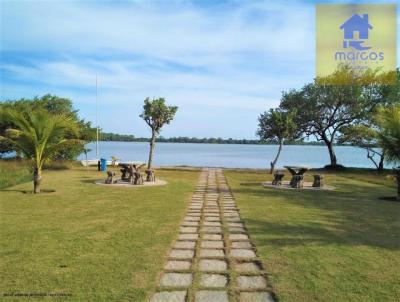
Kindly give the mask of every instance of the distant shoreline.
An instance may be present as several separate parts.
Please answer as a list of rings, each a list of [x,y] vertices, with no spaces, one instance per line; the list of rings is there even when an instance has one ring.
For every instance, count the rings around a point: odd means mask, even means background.
[[[165,138],[160,138],[156,139],[156,143],[166,143],[189,144],[211,144],[218,145],[216,144],[225,145],[278,145],[278,142],[263,142],[250,140],[240,140],[230,141],[225,139],[221,141],[212,142],[206,141],[178,141],[173,138],[163,139]],[[288,142],[283,144],[286,146],[325,146],[324,142]],[[149,143],[150,140],[147,138],[138,138],[131,140],[99,140],[99,142],[136,142]],[[336,146],[340,146],[357,147],[348,144],[333,144]],[[92,141],[91,144],[96,141]],[[241,143],[240,141],[245,141]]]

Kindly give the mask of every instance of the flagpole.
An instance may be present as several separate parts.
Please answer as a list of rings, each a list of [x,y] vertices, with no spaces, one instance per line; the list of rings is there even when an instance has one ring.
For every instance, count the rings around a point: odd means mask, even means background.
[[[99,157],[98,152],[99,154],[98,149],[99,133],[98,116],[98,84],[97,73],[96,76],[96,159],[100,158]]]

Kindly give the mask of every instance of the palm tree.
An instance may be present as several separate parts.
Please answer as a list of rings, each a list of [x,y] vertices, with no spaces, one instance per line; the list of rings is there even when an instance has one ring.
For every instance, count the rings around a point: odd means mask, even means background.
[[[386,161],[396,164],[400,164],[400,105],[395,105],[379,110],[379,122],[382,128],[379,138],[380,145],[384,151],[386,157]],[[400,165],[396,170],[395,168],[398,187],[398,195],[397,197],[400,201]]]
[[[44,163],[50,161],[56,153],[67,146],[72,144],[83,143],[77,139],[66,139],[67,135],[73,134],[77,138],[79,131],[78,125],[72,117],[60,114],[56,115],[51,114],[44,110],[40,110],[21,112],[9,109],[0,111],[0,117],[10,122],[13,126],[5,131],[5,136],[0,136],[0,139],[13,145],[14,150],[21,152],[25,158],[29,160],[32,164],[33,171],[34,193],[40,193],[41,176]]]

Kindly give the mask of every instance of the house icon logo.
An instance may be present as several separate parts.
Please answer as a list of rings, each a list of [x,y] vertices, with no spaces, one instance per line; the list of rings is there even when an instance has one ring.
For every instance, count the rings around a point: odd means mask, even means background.
[[[339,28],[344,31],[344,35],[343,48],[352,48],[361,51],[370,49],[372,47],[364,46],[365,40],[368,40],[369,34],[369,30],[373,29],[373,26],[369,22],[368,14],[364,14],[361,16],[357,14],[354,14],[344,23]],[[356,33],[358,33],[358,38],[356,34]]]

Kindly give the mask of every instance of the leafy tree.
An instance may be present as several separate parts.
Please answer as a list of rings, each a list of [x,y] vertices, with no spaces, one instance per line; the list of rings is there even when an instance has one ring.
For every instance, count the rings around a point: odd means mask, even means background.
[[[330,167],[338,167],[337,159],[334,149],[334,143],[336,142],[341,130],[346,126],[350,125],[363,118],[368,111],[372,109],[372,104],[369,98],[364,98],[362,93],[363,89],[362,81],[355,76],[350,69],[344,68],[339,70],[331,76],[323,79],[316,79],[313,83],[305,85],[300,91],[292,90],[284,94],[280,106],[283,110],[290,111],[296,110],[297,113],[294,119],[299,128],[300,133],[308,137],[313,136],[319,141],[323,141],[328,148],[330,159]]]
[[[367,151],[367,158],[371,160],[375,166],[378,172],[382,172],[384,168],[385,153],[384,150],[379,149],[378,140],[379,140],[379,136],[382,130],[378,124],[372,118],[369,123],[365,123],[356,125],[351,125],[344,127],[341,131],[342,134],[338,141],[341,143],[350,143],[351,145],[359,147]]]
[[[61,150],[71,145],[82,143],[76,138],[72,139],[68,137],[77,137],[79,134],[79,126],[72,117],[61,114],[52,114],[42,109],[20,112],[13,109],[2,109],[0,112],[1,119],[10,122],[14,128],[8,128],[5,132],[5,136],[0,136],[1,141],[4,141],[12,145],[14,150],[21,152],[25,158],[31,160],[33,171],[34,193],[40,193],[41,178],[42,172],[42,168],[45,162],[49,161]]]
[[[40,97],[36,97],[32,99],[27,99],[23,98],[18,100],[6,101],[0,104],[0,109],[12,109],[28,115],[30,111],[40,110],[44,110],[52,114],[59,115],[59,114],[67,116],[74,120],[78,124],[79,136],[81,140],[92,141],[95,136],[96,129],[91,127],[91,123],[79,118],[78,111],[73,108],[72,101],[66,98],[59,97],[54,95],[47,94]],[[76,144],[74,145],[70,145],[53,154],[53,159],[63,159],[70,160],[75,158],[84,151],[82,144]],[[4,154],[10,152],[15,151],[12,145],[4,141],[0,143],[0,154]],[[0,135],[4,135],[6,130],[7,129],[14,126],[11,121],[0,120]]]
[[[148,125],[151,128],[152,134],[150,142],[150,149],[148,163],[148,169],[151,169],[156,138],[159,134],[162,128],[165,124],[169,124],[173,119],[177,111],[178,107],[176,106],[167,106],[164,98],[160,98],[151,100],[148,98],[144,99],[143,112],[140,116]]]
[[[378,121],[380,113],[383,109],[391,106],[399,102],[400,98],[400,72],[398,69],[395,71],[383,74],[379,74],[369,71],[368,76],[365,82],[362,86],[362,96],[368,105],[369,110],[365,112],[364,117],[351,125],[345,126],[341,129],[341,135],[338,140],[339,143],[347,143],[367,150],[367,156],[374,164],[379,172],[383,172],[385,157],[385,151],[379,148],[379,137],[383,130]],[[395,81],[395,83],[388,84],[388,78]]]
[[[379,143],[385,153],[386,157],[386,161],[392,163],[396,164],[400,164],[400,104],[396,104],[387,108],[383,108],[379,111],[379,115],[378,122],[383,130],[379,135]],[[400,167],[396,169],[397,175],[396,174],[398,185],[398,200],[400,200]]]
[[[295,136],[296,126],[294,120],[295,112],[287,112],[282,110],[278,108],[279,109],[271,109],[261,114],[258,119],[259,127],[257,133],[261,140],[272,143],[279,143],[278,151],[276,155],[274,160],[270,162],[270,173],[272,174],[274,170],[282,149],[283,144],[286,139],[291,139]]]

